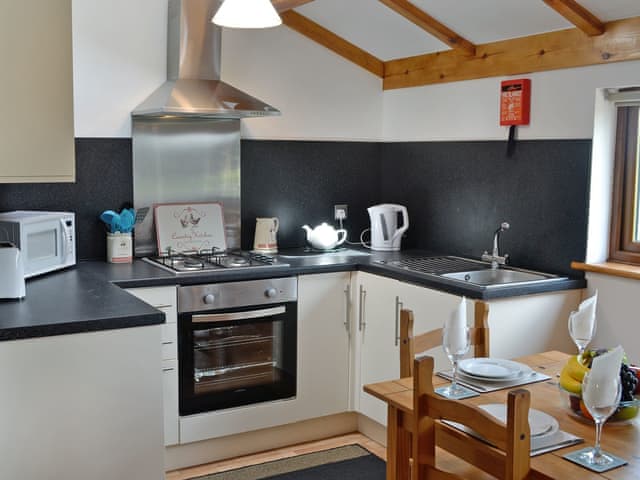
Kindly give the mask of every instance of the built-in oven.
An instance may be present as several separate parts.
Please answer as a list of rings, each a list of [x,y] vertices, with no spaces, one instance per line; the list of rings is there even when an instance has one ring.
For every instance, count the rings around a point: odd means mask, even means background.
[[[178,287],[179,410],[182,416],[263,402],[295,397],[297,365],[297,281],[294,277]]]

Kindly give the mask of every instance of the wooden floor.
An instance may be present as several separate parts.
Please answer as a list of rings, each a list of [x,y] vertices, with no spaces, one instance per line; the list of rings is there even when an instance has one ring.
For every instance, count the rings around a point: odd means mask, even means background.
[[[359,433],[353,433],[323,440],[311,442],[250,455],[184,469],[176,470],[166,473],[165,480],[183,480],[199,476],[220,472],[237,468],[300,455],[356,443],[365,448],[386,461],[386,448],[363,435]]]

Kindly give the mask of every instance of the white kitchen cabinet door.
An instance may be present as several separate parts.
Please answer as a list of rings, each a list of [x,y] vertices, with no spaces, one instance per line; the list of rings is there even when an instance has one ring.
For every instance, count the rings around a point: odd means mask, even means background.
[[[178,373],[177,346],[177,291],[175,286],[167,286],[163,287],[133,288],[126,291],[165,313],[165,319],[166,323],[162,325],[162,349],[161,360],[163,376],[163,404],[164,426],[164,442],[165,446],[178,444],[179,438]]]
[[[2,2],[0,19],[0,63],[3,67],[3,73],[0,77],[0,90],[5,93],[2,98],[2,114],[0,118],[0,183],[43,182],[75,182],[75,157],[73,101],[72,28],[72,0],[36,1]]]
[[[412,310],[414,314],[414,333],[419,334],[443,327],[444,323],[458,306],[462,297],[411,284],[401,283],[399,298],[401,303],[400,308],[406,308]],[[451,365],[441,346],[428,351],[428,354],[434,357],[436,370],[449,368]],[[474,301],[467,301],[467,318],[469,326],[473,326],[473,311]],[[422,352],[414,352],[417,354]]]
[[[353,295],[357,305],[357,315],[355,319],[356,329],[356,343],[359,350],[355,397],[357,410],[361,413],[381,424],[386,426],[387,409],[386,404],[363,391],[363,385],[399,377],[399,347],[396,341],[396,299],[400,291],[400,282],[390,279],[358,271],[357,278],[357,288]]]
[[[349,406],[350,367],[349,334],[351,326],[349,320],[348,299],[350,280],[350,272],[331,273],[299,276],[298,281],[298,346],[299,350],[298,381],[298,396],[301,401],[301,410],[303,418],[313,418],[347,411]]]
[[[0,479],[18,479],[112,480],[117,479],[156,480],[164,479],[162,432],[162,379],[160,369],[160,325],[0,342],[0,423],[2,430],[0,437]]]
[[[556,350],[573,353],[576,349],[568,333],[568,319],[569,313],[577,308],[581,298],[581,290],[562,291],[492,300],[489,304],[490,352],[492,357],[511,359],[512,358],[552,350]]]

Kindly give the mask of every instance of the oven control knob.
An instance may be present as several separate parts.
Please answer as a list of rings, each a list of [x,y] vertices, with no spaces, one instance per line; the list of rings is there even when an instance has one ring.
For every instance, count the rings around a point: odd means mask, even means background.
[[[273,298],[277,296],[278,293],[276,289],[272,287],[270,288],[268,288],[265,292],[265,296],[269,298]]]
[[[203,297],[203,300],[205,304],[212,304],[215,302],[215,298],[214,294],[209,293]]]

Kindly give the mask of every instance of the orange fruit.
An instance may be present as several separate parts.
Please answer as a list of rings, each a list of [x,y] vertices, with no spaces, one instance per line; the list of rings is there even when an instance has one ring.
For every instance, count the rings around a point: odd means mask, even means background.
[[[580,404],[580,411],[584,417],[592,421],[593,421],[593,417],[592,417],[583,401],[581,399]]]

